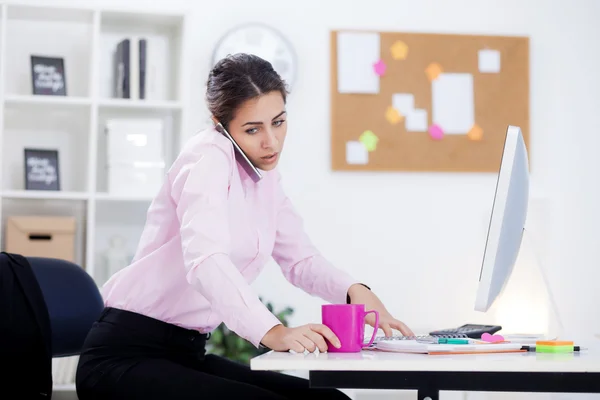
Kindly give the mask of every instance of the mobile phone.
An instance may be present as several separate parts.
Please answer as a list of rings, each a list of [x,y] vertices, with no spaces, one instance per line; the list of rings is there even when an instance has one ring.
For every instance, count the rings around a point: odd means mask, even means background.
[[[220,122],[215,125],[216,130],[222,134],[229,139],[232,143],[235,149],[236,157],[237,161],[241,164],[244,169],[253,180],[255,182],[260,181],[263,177],[259,170],[255,167],[239,146],[232,137],[223,126]]]

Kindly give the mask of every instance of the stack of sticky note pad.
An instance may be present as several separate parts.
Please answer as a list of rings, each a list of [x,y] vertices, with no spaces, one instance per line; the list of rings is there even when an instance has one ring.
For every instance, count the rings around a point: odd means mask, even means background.
[[[536,341],[536,352],[547,353],[559,353],[574,352],[574,342],[570,341],[565,341],[552,340],[548,341]]]

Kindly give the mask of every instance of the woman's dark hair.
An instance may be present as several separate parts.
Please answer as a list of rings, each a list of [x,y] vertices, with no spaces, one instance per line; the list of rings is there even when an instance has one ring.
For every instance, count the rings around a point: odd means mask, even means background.
[[[230,55],[218,61],[209,74],[207,85],[206,99],[209,112],[226,128],[235,115],[236,111],[241,104],[248,100],[273,91],[280,92],[285,103],[287,92],[286,84],[269,62],[257,56],[243,53],[239,53],[234,55]]]

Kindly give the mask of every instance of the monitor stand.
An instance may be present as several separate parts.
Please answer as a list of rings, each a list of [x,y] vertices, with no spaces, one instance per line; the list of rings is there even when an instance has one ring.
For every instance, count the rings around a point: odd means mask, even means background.
[[[565,332],[563,323],[550,285],[542,259],[539,255],[537,244],[532,236],[531,232],[524,228],[523,231],[523,237],[528,241],[534,257],[537,268],[542,277],[545,290],[550,307],[550,317],[548,323],[547,339],[560,339]]]

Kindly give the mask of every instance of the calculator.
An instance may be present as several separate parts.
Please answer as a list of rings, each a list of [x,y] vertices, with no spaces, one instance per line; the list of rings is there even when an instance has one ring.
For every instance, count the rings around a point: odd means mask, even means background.
[[[483,334],[486,333],[493,335],[494,334],[502,329],[502,327],[498,325],[466,324],[456,328],[444,329],[436,330],[429,333],[429,335],[436,337],[465,337],[477,339],[480,339]]]

